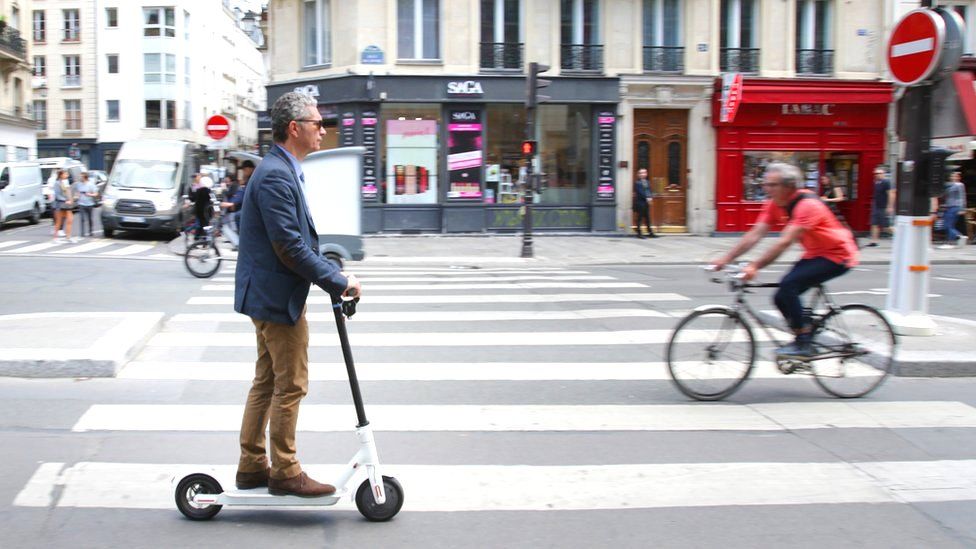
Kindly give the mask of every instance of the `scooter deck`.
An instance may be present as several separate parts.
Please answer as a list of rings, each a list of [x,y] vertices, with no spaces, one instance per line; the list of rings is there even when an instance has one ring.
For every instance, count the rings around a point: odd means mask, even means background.
[[[327,496],[313,497],[303,497],[291,495],[281,496],[269,494],[267,488],[257,488],[248,490],[234,490],[223,492],[219,494],[197,494],[193,499],[195,503],[204,504],[212,504],[228,506],[326,506],[334,505],[348,494],[348,490],[341,490]]]

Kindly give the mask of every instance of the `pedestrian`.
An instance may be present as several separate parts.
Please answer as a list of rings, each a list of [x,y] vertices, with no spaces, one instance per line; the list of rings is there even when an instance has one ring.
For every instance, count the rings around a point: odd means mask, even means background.
[[[336,265],[320,256],[317,233],[306,201],[305,190],[306,182],[300,163],[310,152],[318,150],[325,130],[315,99],[305,93],[289,92],[280,97],[271,108],[273,146],[251,178],[244,200],[247,204],[240,223],[240,245],[235,277],[235,311],[251,317],[256,332],[257,356],[254,379],[247,398],[240,434],[240,456],[235,485],[241,490],[266,486],[272,495],[322,496],[335,493],[335,486],[314,481],[305,473],[296,457],[296,429],[300,402],[308,390],[308,355],[309,333],[306,317],[306,302],[310,287],[313,283],[334,297],[360,295],[361,287],[356,277],[342,273]],[[267,454],[265,428],[270,432],[270,468]]]
[[[945,208],[943,220],[946,233],[947,243],[945,247],[952,247],[953,244],[958,247],[964,247],[968,239],[967,235],[963,235],[958,231],[956,226],[961,212],[966,208],[966,190],[959,171],[953,171],[949,177],[949,181],[945,187],[944,198],[944,204]]]
[[[97,188],[90,180],[87,172],[81,173],[81,180],[75,184],[74,191],[78,204],[80,215],[80,236],[93,236],[93,210],[95,206],[95,200],[98,195]]]
[[[638,177],[634,186],[633,210],[637,215],[636,228],[636,236],[639,238],[644,238],[641,233],[641,222],[643,221],[646,225],[649,237],[656,238],[651,226],[650,212],[652,203],[652,195],[649,183],[647,177],[649,172],[644,168],[638,169]]]
[[[839,205],[845,201],[846,197],[844,189],[840,182],[832,179],[829,175],[825,174],[820,177],[821,194],[821,198],[828,206],[835,215],[840,215]]]
[[[67,170],[59,170],[54,186],[53,218],[54,222],[54,233],[53,237],[55,241],[60,243],[67,242],[76,242],[72,235],[73,213],[75,202],[72,186],[69,178],[69,174]]]
[[[189,197],[193,204],[195,217],[197,225],[196,239],[199,240],[204,237],[204,228],[209,225],[212,214],[211,188],[213,185],[213,180],[208,176],[201,173],[195,175],[194,180]]]
[[[870,242],[865,246],[870,247],[876,247],[883,231],[890,233],[890,225],[889,218],[894,214],[895,196],[895,190],[886,176],[884,167],[879,165],[874,169],[874,182],[871,213]]]

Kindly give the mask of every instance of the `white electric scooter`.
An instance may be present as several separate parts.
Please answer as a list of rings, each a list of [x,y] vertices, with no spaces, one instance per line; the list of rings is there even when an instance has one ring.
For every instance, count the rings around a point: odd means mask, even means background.
[[[175,495],[176,504],[181,513],[191,520],[207,520],[212,518],[225,506],[332,506],[348,494],[347,484],[364,465],[368,478],[361,483],[355,495],[355,501],[358,509],[365,518],[371,521],[386,521],[394,517],[401,509],[404,499],[403,489],[395,478],[380,475],[380,466],[372,431],[366,418],[345,324],[345,318],[353,316],[358,298],[351,300],[333,301],[333,308],[338,332],[358,420],[356,432],[361,447],[334,484],[336,493],[326,496],[310,498],[295,496],[277,496],[269,494],[266,487],[247,490],[224,491],[218,481],[211,474],[195,473],[185,476],[176,484]]]

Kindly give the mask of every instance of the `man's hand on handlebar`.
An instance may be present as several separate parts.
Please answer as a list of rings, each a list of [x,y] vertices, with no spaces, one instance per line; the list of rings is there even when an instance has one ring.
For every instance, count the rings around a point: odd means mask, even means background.
[[[748,282],[753,280],[757,275],[759,270],[754,264],[750,263],[742,268],[741,273],[741,277],[743,281]]]
[[[718,272],[724,269],[729,262],[725,257],[713,261],[709,264],[709,268],[714,271]]]
[[[361,284],[354,274],[347,275],[347,287],[343,294],[344,297],[355,298],[360,297],[362,292]]]

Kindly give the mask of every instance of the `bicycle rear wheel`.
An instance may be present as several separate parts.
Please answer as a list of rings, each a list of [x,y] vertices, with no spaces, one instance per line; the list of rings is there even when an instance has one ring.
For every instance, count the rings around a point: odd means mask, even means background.
[[[813,339],[819,354],[827,354],[827,358],[812,360],[811,366],[816,382],[828,393],[840,398],[854,398],[864,396],[878,387],[889,374],[894,362],[894,355],[897,342],[893,329],[881,313],[872,307],[859,304],[848,304],[828,314],[823,320],[823,325]]]
[[[693,312],[682,320],[675,329],[668,343],[666,357],[669,373],[676,386],[683,394],[698,400],[709,401],[722,399],[736,391],[750,374],[754,363],[756,351],[755,341],[751,328],[736,312],[723,308],[714,308]]]
[[[192,244],[184,256],[184,262],[187,269],[192,275],[198,278],[208,278],[212,276],[219,270],[221,262],[220,252],[213,241],[200,241]]]

